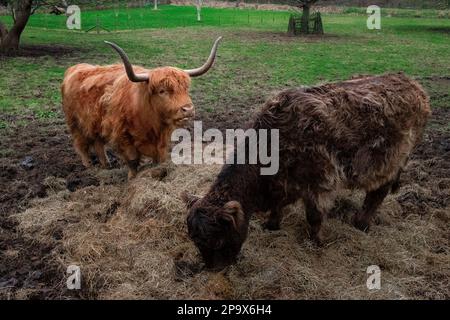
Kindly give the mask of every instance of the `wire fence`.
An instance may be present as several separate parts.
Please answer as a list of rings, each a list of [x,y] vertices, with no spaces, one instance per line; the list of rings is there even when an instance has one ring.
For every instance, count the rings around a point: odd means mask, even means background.
[[[133,7],[118,5],[111,8],[99,10],[90,9],[81,11],[81,31],[88,31],[92,30],[113,32],[117,31],[153,28],[161,29],[178,27],[227,26],[239,26],[257,28],[287,27],[290,12],[286,11],[264,11],[245,9],[223,9],[206,7],[201,9],[201,18],[199,22],[196,7],[162,5],[158,7],[158,10],[154,10],[153,6],[147,5],[139,7]],[[67,15],[55,15],[47,13],[39,13],[34,15],[30,19],[29,26],[48,29],[67,29]]]
[[[294,10],[262,10],[250,8],[238,8],[228,7],[224,8],[214,7],[202,7],[201,12],[201,21],[197,20],[197,10],[195,6],[159,5],[158,10],[154,10],[154,2],[147,0],[129,2],[120,0],[116,0],[106,5],[99,5],[92,2],[88,5],[81,5],[81,31],[87,31],[91,30],[99,32],[103,31],[114,32],[125,30],[133,30],[150,28],[157,29],[180,27],[200,27],[204,26],[243,27],[258,28],[274,30],[287,30],[289,17]],[[31,16],[28,26],[49,29],[68,30],[67,21],[68,17],[64,14],[58,15],[50,14],[48,9],[37,12]],[[397,10],[393,9],[382,13],[388,16],[398,16],[450,18],[450,11],[434,11]],[[365,8],[345,8],[341,7],[339,12],[326,12],[331,14],[335,13],[342,14],[355,14],[366,15]],[[0,17],[1,21],[11,25],[13,19],[7,14]],[[266,0],[259,0],[263,4]],[[319,8],[322,13],[324,8]],[[159,1],[159,3],[167,0]]]

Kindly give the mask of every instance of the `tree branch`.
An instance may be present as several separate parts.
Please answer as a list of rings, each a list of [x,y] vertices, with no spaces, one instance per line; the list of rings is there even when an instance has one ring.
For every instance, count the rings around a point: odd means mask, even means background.
[[[31,14],[34,14],[36,10],[45,5],[46,6],[50,6],[50,4],[49,4],[45,1],[33,1],[34,6],[33,7],[31,11]]]
[[[290,2],[299,7],[302,8],[306,6],[310,7],[311,6],[317,2],[319,0],[291,0]]]
[[[32,7],[31,14],[34,14],[37,9],[40,8],[40,5],[36,5],[33,9]]]
[[[14,9],[14,6],[12,5],[10,5],[11,16],[12,16],[14,24],[16,21],[15,13]]]

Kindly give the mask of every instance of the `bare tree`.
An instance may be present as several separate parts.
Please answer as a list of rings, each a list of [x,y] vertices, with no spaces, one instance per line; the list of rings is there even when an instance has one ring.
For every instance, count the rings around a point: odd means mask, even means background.
[[[38,9],[43,6],[55,6],[56,3],[61,3],[67,5],[66,1],[38,0],[2,0],[2,4],[6,4],[9,10],[13,20],[12,26],[8,29],[5,24],[0,21],[0,53],[15,54],[19,49],[20,37],[28,22],[31,15]]]
[[[13,23],[12,27],[8,30],[5,24],[0,21],[0,52],[5,53],[16,52],[19,48],[20,37],[25,27],[28,22],[29,18],[33,11],[33,0],[15,0],[13,1],[8,1],[8,5],[13,19]]]

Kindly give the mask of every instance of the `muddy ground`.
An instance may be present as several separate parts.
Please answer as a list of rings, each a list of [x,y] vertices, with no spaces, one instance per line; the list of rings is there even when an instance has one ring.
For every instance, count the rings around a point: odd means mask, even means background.
[[[324,249],[315,249],[307,239],[302,204],[289,207],[280,232],[265,232],[259,227],[265,216],[258,215],[252,220],[249,242],[245,245],[240,262],[224,273],[214,274],[200,271],[196,250],[187,238],[184,222],[184,208],[178,196],[182,190],[204,193],[218,172],[218,167],[201,168],[197,166],[165,167],[161,176],[157,168],[144,169],[133,182],[126,182],[126,171],[114,157],[112,170],[84,169],[74,151],[62,117],[51,120],[28,119],[26,126],[4,131],[0,144],[3,153],[0,162],[0,298],[35,298],[44,299],[69,298],[387,298],[450,299],[450,108],[439,107],[434,109],[423,143],[417,147],[402,178],[402,186],[398,194],[390,195],[384,202],[374,228],[366,235],[348,226],[349,215],[360,207],[361,195],[348,195],[340,199],[325,228],[329,240]],[[365,265],[378,264],[386,275],[388,286],[377,294],[368,293],[365,287]],[[66,267],[72,263],[82,266],[83,285],[80,291],[66,290]],[[432,98],[449,94],[441,90],[434,91],[435,85],[450,88],[448,79],[427,80]],[[226,128],[221,115],[208,115],[206,127]],[[231,127],[242,126],[248,119],[230,112],[226,117]],[[338,279],[336,285],[324,283],[328,275]]]

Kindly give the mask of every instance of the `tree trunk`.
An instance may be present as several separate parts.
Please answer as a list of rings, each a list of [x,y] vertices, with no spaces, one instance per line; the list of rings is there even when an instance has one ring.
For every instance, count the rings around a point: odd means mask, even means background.
[[[294,36],[296,35],[295,24],[295,20],[294,15],[291,15],[289,19],[288,28],[288,32],[287,32],[289,36]]]
[[[7,36],[8,31],[5,25],[0,21],[0,45],[1,43],[3,38]]]
[[[305,4],[303,7],[303,12],[301,20],[301,33],[304,34],[309,34],[309,28],[310,10],[310,4]]]
[[[19,49],[20,37],[28,21],[31,14],[32,4],[32,0],[19,0],[14,2],[12,10],[14,14],[14,23],[11,29],[8,31],[6,27],[0,22],[0,53],[12,54],[16,53]]]
[[[197,21],[200,22],[201,20],[201,14],[202,4],[202,0],[197,0]]]
[[[0,45],[0,52],[3,53],[8,54],[12,54],[16,53],[19,49],[20,35],[19,35],[15,32],[8,32],[5,37],[2,38]]]

